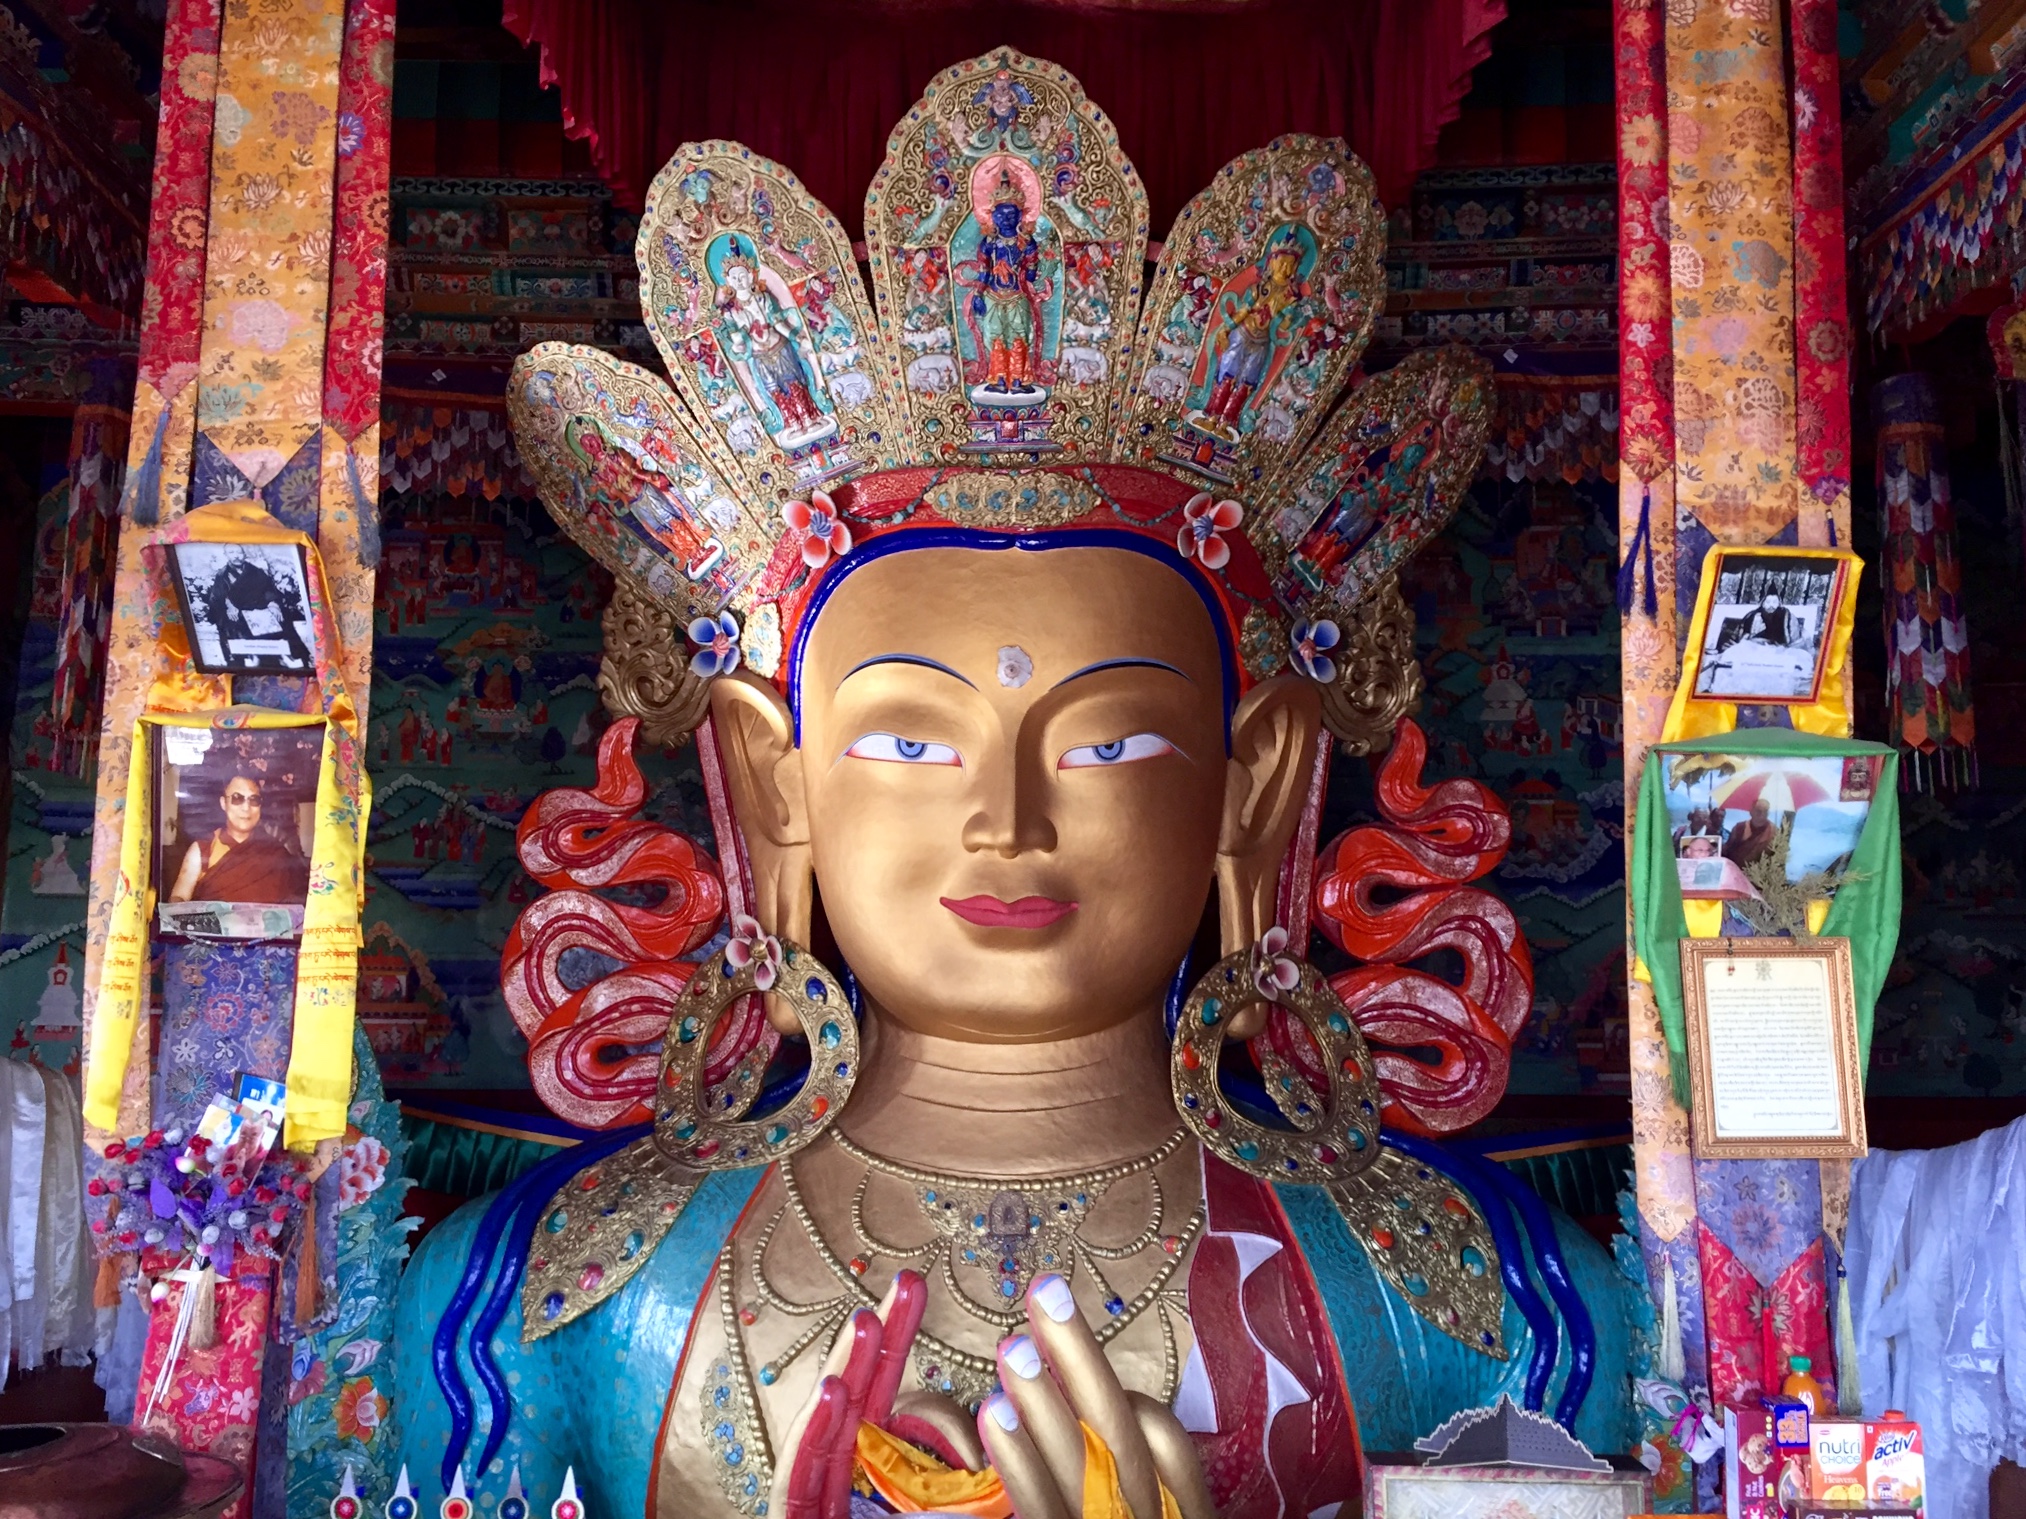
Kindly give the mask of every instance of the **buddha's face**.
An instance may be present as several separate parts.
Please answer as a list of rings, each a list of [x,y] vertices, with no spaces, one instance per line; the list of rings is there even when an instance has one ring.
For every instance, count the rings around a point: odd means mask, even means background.
[[[810,855],[824,912],[841,951],[878,1008],[923,1032],[987,1041],[1040,1041],[1098,1028],[1155,1007],[1198,927],[1211,886],[1228,781],[1219,646],[1205,605],[1175,570],[1129,551],[1081,546],[1044,551],[921,549],[860,568],[831,596],[811,634],[800,679],[800,766]]]

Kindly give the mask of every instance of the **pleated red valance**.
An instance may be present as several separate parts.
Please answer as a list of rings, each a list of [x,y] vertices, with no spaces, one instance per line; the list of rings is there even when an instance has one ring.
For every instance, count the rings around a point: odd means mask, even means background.
[[[732,138],[787,165],[858,236],[865,191],[884,153],[887,136],[937,71],[1005,44],[1068,68],[1112,119],[1151,196],[1151,237],[1163,237],[1180,207],[1230,159],[1288,130],[1340,135],[1374,168],[1382,200],[1397,205],[1432,155],[1440,127],[1454,116],[1505,0],[973,0],[504,0],[505,26],[541,52],[543,81],[560,87],[566,129],[591,145],[594,164],[621,200],[637,207],[654,173],[684,140]]]

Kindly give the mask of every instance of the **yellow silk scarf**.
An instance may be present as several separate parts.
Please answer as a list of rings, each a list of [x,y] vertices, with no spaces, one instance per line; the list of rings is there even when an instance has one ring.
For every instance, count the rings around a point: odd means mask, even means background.
[[[290,544],[303,547],[313,580],[310,610],[317,634],[317,689],[320,711],[298,712],[230,705],[230,677],[206,677],[190,670],[188,632],[172,613],[159,619],[156,675],[144,713],[135,724],[127,783],[119,863],[87,1053],[83,1116],[103,1131],[115,1129],[126,1069],[147,994],[150,926],[157,897],[150,880],[153,770],[148,725],[221,729],[322,727],[323,739],[312,839],[309,886],[297,963],[283,1140],[298,1151],[343,1134],[352,1086],[351,1054],[363,891],[362,865],[370,797],[354,706],[337,672],[337,636],[317,546],[309,537],[281,526],[255,502],[229,502],[193,510],[154,536],[155,545],[186,541]],[[173,599],[157,597],[157,606],[173,606]]]
[[[1014,1511],[998,1473],[989,1469],[978,1473],[947,1467],[936,1457],[870,1423],[860,1423],[856,1447],[860,1474],[877,1494],[901,1513],[952,1513],[983,1519],[1010,1519]],[[1088,1424],[1082,1425],[1085,1448],[1082,1519],[1134,1519],[1121,1490],[1114,1455]],[[1181,1519],[1179,1506],[1164,1484],[1161,1488],[1162,1519]]]

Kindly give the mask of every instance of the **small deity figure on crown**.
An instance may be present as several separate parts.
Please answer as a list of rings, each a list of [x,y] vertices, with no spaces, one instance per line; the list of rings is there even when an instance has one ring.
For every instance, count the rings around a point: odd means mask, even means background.
[[[1290,229],[1270,245],[1259,278],[1243,293],[1226,294],[1221,303],[1228,325],[1224,349],[1215,359],[1213,388],[1200,414],[1190,419],[1199,427],[1226,435],[1236,435],[1244,409],[1264,381],[1275,352],[1281,316],[1303,296],[1300,278],[1303,248]]]
[[[757,407],[777,413],[778,421],[767,430],[783,449],[799,449],[837,434],[838,425],[819,403],[823,384],[802,350],[808,340],[802,314],[777,278],[763,270],[751,245],[734,233],[710,249],[718,286],[716,296],[717,334]]]
[[[1029,405],[1043,400],[1044,326],[1042,306],[1053,295],[1053,282],[1044,271],[1044,252],[1030,204],[1030,189],[1015,179],[1013,159],[1001,158],[974,256],[957,265],[957,282],[968,294],[963,315],[978,359],[972,364],[973,399],[982,404]]]

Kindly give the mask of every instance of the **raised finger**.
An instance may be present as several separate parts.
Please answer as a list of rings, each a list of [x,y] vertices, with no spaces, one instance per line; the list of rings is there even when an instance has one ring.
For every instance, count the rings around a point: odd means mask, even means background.
[[[1116,1373],[1077,1308],[1068,1281],[1054,1273],[1036,1279],[1027,1294],[1028,1318],[1034,1336],[1075,1416],[1102,1440],[1116,1460],[1120,1489],[1137,1519],[1159,1519],[1161,1509],[1155,1465]]]
[[[877,1313],[884,1325],[878,1357],[865,1395],[862,1418],[883,1428],[891,1414],[926,1303],[926,1283],[916,1271],[904,1270],[897,1272]]]
[[[1086,1457],[1083,1433],[1074,1411],[1048,1370],[1032,1337],[1017,1334],[1002,1342],[997,1353],[1000,1385],[1017,1410],[1022,1427],[1052,1475],[1053,1483],[1073,1509],[1081,1510]]]
[[[816,1396],[806,1413],[799,1435],[794,1439],[782,1519],[825,1519],[823,1500],[832,1461],[831,1454],[838,1430],[846,1425],[848,1396],[841,1377],[825,1376],[819,1384]]]
[[[1194,1441],[1168,1406],[1142,1393],[1128,1392],[1127,1396],[1153,1460],[1160,1481],[1176,1501],[1183,1519],[1217,1519],[1216,1505],[1208,1489]]]
[[[977,1415],[977,1430],[987,1455],[998,1474],[1018,1519],[1074,1519],[1078,1509],[1066,1500],[1052,1473],[1023,1426],[1017,1408],[1009,1397],[1002,1393],[988,1398]]]
[[[833,1433],[823,1495],[823,1515],[828,1516],[849,1514],[856,1440],[868,1392],[878,1365],[885,1329],[877,1313],[862,1308],[854,1312],[844,1337],[849,1343],[842,1379],[846,1399],[841,1428]]]

